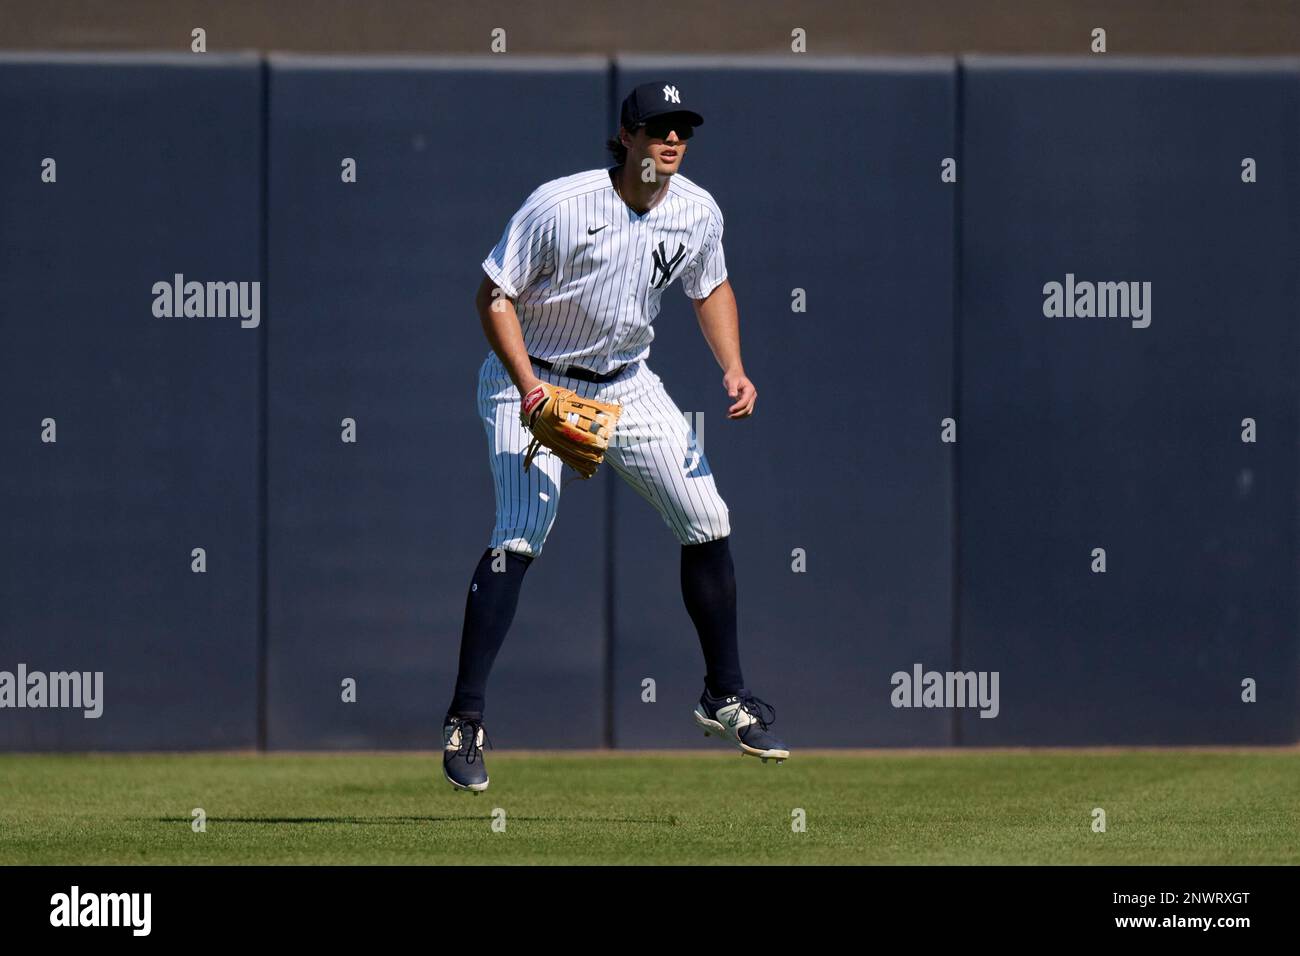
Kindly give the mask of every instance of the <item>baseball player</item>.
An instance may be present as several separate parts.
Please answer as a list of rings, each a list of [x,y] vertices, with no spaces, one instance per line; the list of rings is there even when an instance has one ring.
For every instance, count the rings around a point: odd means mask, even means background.
[[[692,429],[647,362],[662,294],[679,279],[696,312],[700,328],[721,368],[732,421],[753,415],[757,393],[741,362],[736,301],[728,280],[722,244],[723,216],[710,194],[680,173],[688,142],[704,118],[687,107],[681,87],[661,82],[639,85],[623,101],[618,136],[607,144],[616,164],[550,181],[536,189],[513,216],[482,266],[486,274],[475,301],[491,350],[480,368],[477,401],[487,438],[496,499],[495,529],[469,585],[455,693],[444,723],[444,773],[455,789],[479,792],[488,788],[483,718],[487,677],[513,618],[525,572],[540,553],[557,516],[566,462],[587,478],[603,460],[656,509],[681,543],[680,579],[686,608],[698,632],[706,667],[704,690],[693,715],[697,725],[754,756],[784,760],[789,750],[770,732],[775,710],[746,690],[738,656],[735,572],[729,548],[730,516]]]

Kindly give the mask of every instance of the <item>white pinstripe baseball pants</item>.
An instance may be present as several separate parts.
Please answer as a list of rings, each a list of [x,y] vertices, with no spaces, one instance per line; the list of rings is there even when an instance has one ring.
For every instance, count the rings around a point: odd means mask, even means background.
[[[534,367],[534,371],[546,382],[570,388],[581,396],[622,404],[622,413],[604,461],[657,510],[681,544],[696,544],[730,535],[729,510],[718,492],[707,460],[697,445],[695,433],[658,378],[643,362],[634,362],[611,382],[595,384],[563,376]],[[535,556],[539,555],[556,519],[561,491],[563,462],[543,447],[527,473],[523,468],[523,454],[532,436],[520,423],[520,394],[496,354],[491,351],[479,371],[478,408],[485,427],[495,488],[496,518],[490,546]]]

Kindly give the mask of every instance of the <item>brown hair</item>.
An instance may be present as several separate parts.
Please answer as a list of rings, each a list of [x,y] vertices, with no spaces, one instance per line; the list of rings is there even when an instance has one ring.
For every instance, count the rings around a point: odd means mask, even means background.
[[[616,165],[621,166],[625,163],[627,156],[627,149],[621,142],[618,136],[617,135],[606,141],[606,149],[611,153]]]

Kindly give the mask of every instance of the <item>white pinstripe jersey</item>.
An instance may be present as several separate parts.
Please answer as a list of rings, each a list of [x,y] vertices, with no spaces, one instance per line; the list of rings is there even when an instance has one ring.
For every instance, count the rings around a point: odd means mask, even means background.
[[[560,364],[580,366],[601,373],[648,356],[662,293],[678,276],[688,297],[702,300],[727,278],[722,242],[723,216],[709,193],[679,173],[672,176],[664,199],[642,216],[629,208],[614,190],[608,169],[595,169],[547,182],[534,191],[510,220],[499,242],[481,265],[493,282],[514,300],[528,354]]]

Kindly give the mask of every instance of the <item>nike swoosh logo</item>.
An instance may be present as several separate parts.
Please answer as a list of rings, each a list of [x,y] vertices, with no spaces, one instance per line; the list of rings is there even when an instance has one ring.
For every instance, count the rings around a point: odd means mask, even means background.
[[[606,225],[594,229],[589,227],[587,230],[587,235],[594,235],[608,226]]]

